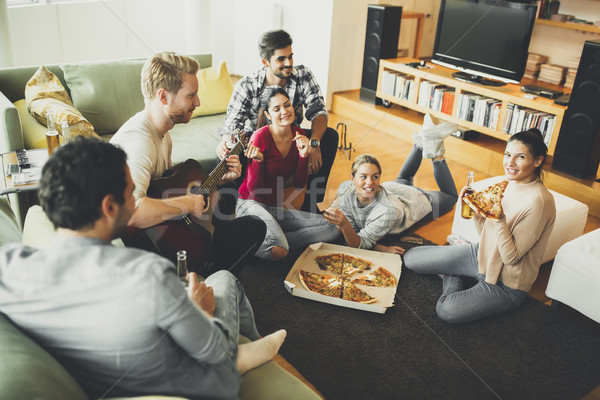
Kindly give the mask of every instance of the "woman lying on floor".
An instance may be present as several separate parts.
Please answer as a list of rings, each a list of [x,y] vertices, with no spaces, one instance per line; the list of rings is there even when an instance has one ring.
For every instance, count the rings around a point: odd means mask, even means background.
[[[402,232],[417,222],[427,218],[436,218],[452,209],[456,203],[458,195],[454,181],[444,158],[444,140],[452,132],[457,129],[456,125],[447,122],[439,123],[428,114],[424,118],[423,128],[414,135],[415,142],[395,181],[380,183],[381,167],[377,159],[367,153],[356,158],[351,169],[351,180],[340,184],[337,200],[322,214],[327,221],[337,226],[349,246],[359,248],[399,254],[404,254],[404,249],[399,246],[386,246],[377,242],[385,236]],[[413,186],[413,179],[419,168],[423,158],[431,158],[435,179],[440,191],[427,191]]]
[[[512,135],[506,146],[503,163],[504,171],[509,182],[502,200],[503,214],[499,220],[491,220],[476,212],[474,222],[480,236],[480,243],[448,246],[425,246],[413,248],[406,252],[404,259],[406,267],[418,273],[433,274],[443,274],[443,292],[437,303],[436,312],[442,320],[449,323],[464,323],[514,309],[521,305],[535,280],[555,221],[555,206],[553,197],[540,180],[543,165],[547,155],[547,148],[538,129],[532,129]],[[469,280],[476,283],[467,288]],[[465,194],[462,189],[460,199]]]

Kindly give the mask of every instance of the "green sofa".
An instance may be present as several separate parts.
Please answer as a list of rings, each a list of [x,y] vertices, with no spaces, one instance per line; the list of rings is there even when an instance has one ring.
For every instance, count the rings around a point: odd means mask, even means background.
[[[88,399],[82,389],[66,370],[48,353],[22,332],[5,317],[0,309],[0,399],[7,400],[35,399],[40,400],[68,400]],[[272,361],[243,375],[239,399],[274,399],[321,399],[318,395],[302,382],[279,366],[276,362]],[[30,211],[25,226],[26,231],[22,234],[13,212],[6,199],[0,196],[0,246],[6,243],[24,241],[31,244],[43,242],[48,243],[49,232],[53,230],[40,207],[35,205]],[[175,399],[174,397],[152,396],[143,399]],[[241,336],[240,341],[248,340]]]
[[[145,59],[127,59],[121,60],[63,64],[59,65],[45,65],[63,84],[77,108],[92,124],[96,132],[104,139],[108,140],[126,120],[144,107],[140,75]],[[23,148],[27,149],[45,147],[45,127],[37,122],[27,111],[24,100],[24,93],[26,84],[40,66],[24,67],[0,68],[0,153],[8,152]],[[171,132],[173,143],[173,162],[177,163],[189,158],[193,158],[199,161],[206,171],[210,171],[216,164],[216,156],[215,149],[220,139],[216,129],[223,128],[225,115],[224,109],[214,109],[215,113],[196,117],[186,124],[178,124]],[[35,200],[26,193],[11,196],[11,205],[21,223],[24,219],[24,213]],[[212,54],[190,55],[198,61],[201,69],[212,67]]]

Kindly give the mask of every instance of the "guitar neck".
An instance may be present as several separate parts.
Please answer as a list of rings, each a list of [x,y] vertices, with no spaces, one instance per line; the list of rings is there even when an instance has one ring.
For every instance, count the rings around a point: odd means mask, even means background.
[[[199,194],[209,194],[216,190],[219,182],[223,176],[227,173],[228,169],[226,158],[225,158],[219,162],[219,163],[211,172],[200,187],[192,190],[192,193]],[[229,152],[228,155],[237,155],[242,152],[244,147],[240,140]]]

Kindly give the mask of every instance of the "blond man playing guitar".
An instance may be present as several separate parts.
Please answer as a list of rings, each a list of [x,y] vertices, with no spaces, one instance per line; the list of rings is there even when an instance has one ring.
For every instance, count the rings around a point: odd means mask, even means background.
[[[197,255],[198,260],[190,260],[190,269],[203,274],[210,273],[209,269],[232,269],[238,275],[245,260],[253,254],[263,240],[266,228],[260,218],[246,217],[228,221],[212,218],[206,211],[209,200],[205,194],[188,193],[185,186],[149,196],[148,191],[153,181],[161,177],[173,167],[171,157],[172,143],[169,131],[177,124],[189,122],[195,108],[199,106],[197,73],[199,65],[193,58],[169,52],[159,53],[148,59],[142,70],[142,88],[145,104],[144,109],[129,119],[109,141],[123,148],[128,156],[128,163],[135,186],[136,206],[128,225],[133,228],[145,229],[146,236],[142,241],[139,230],[136,239],[124,238],[125,244],[157,251],[168,258],[174,258],[177,250],[187,250],[188,256]],[[231,155],[222,161],[222,176],[218,177],[218,183],[222,184],[240,177],[241,167],[238,155]],[[205,266],[207,261],[212,267]]]

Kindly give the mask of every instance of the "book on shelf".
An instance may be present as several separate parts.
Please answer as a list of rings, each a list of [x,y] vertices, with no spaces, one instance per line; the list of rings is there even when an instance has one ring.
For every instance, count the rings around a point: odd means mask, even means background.
[[[538,128],[544,137],[544,141],[548,145],[550,142],[555,119],[555,115],[540,111],[531,109],[511,103],[508,103],[503,127],[502,131],[511,135],[532,128]]]
[[[561,66],[549,64],[542,64],[538,78],[538,80],[550,83],[557,85],[562,85],[564,81],[565,76],[566,68]]]
[[[382,85],[381,89],[382,93],[388,95],[393,96],[394,94],[395,85],[396,79],[396,75],[394,71],[385,70],[383,71],[382,80]]]
[[[526,67],[525,72],[523,78],[533,79],[537,79],[540,71],[541,64],[545,63],[549,60],[547,56],[534,53],[529,53],[528,58],[526,63]]]

